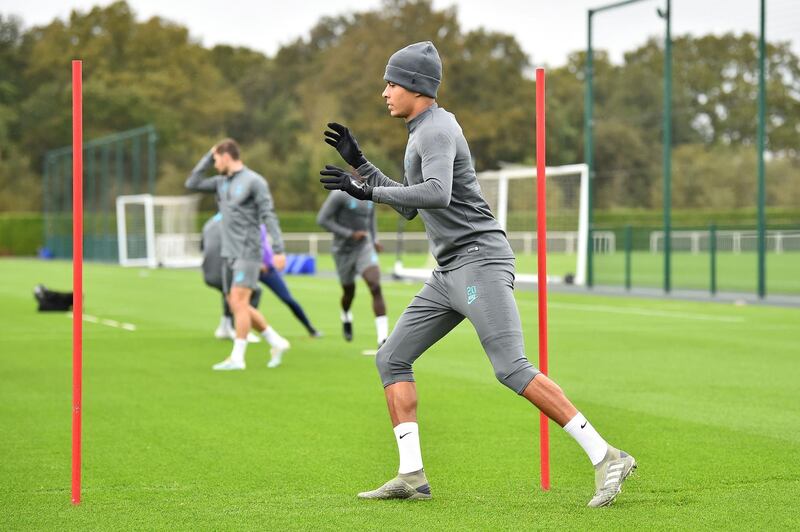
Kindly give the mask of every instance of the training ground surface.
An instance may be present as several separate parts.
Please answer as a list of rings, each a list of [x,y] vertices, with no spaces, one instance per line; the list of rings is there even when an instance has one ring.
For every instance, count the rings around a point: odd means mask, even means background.
[[[249,347],[247,372],[215,374],[209,367],[225,357],[231,344],[212,338],[219,314],[217,294],[203,286],[197,271],[123,269],[113,266],[86,265],[85,313],[136,325],[134,332],[95,323],[85,323],[84,438],[83,504],[70,505],[71,322],[64,313],[36,314],[31,290],[38,281],[58,290],[70,287],[70,263],[1,260],[0,277],[0,530],[136,529],[661,529],[783,529],[800,527],[800,310],[551,294],[551,373],[605,437],[636,456],[640,467],[613,508],[595,510],[584,508],[593,491],[593,473],[585,456],[565,433],[552,424],[552,492],[538,489],[538,413],[497,382],[470,324],[462,324],[416,363],[423,456],[435,499],[418,503],[356,500],[355,493],[387,481],[396,472],[397,452],[373,358],[359,354],[375,345],[366,287],[359,285],[354,309],[356,340],[348,345],[340,338],[337,305],[339,291],[334,279],[289,278],[289,285],[326,337],[311,340],[272,294],[265,294],[261,308],[293,345],[282,367],[268,371],[265,344]],[[532,290],[518,293],[529,356],[536,359],[536,295]],[[392,324],[418,287],[399,283],[384,285]]]

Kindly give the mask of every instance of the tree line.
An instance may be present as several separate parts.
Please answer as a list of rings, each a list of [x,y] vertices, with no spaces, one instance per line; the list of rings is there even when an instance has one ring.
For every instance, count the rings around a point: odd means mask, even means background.
[[[125,1],[71,13],[68,19],[28,28],[14,15],[0,13],[0,211],[40,210],[42,154],[71,142],[70,58],[84,59],[84,136],[89,139],[150,123],[158,130],[158,193],[181,193],[184,178],[197,159],[219,138],[230,136],[241,142],[246,163],[267,177],[280,210],[308,210],[322,201],[324,193],[317,181],[318,169],[337,159],[321,137],[327,121],[336,120],[353,128],[366,155],[390,175],[400,177],[406,137],[405,125],[388,117],[381,96],[385,63],[392,52],[411,42],[433,39],[444,61],[444,74],[438,103],[456,114],[468,139],[479,172],[509,163],[534,163],[534,104],[533,57],[528,57],[513,36],[484,29],[466,31],[459,26],[456,8],[435,9],[430,0],[386,0],[377,10],[321,18],[310,32],[269,56],[249,48],[220,45],[206,49],[187,28],[159,17],[141,21]],[[751,33],[676,37],[673,47],[673,204],[679,208],[749,208],[755,204],[757,40]],[[604,51],[594,52],[596,208],[659,208],[661,200],[661,164],[663,47],[655,38],[626,54],[620,64],[612,63]],[[768,43],[768,205],[794,207],[800,205],[800,62],[785,42]],[[548,69],[548,165],[583,162],[583,104],[585,52],[575,51],[564,65]]]

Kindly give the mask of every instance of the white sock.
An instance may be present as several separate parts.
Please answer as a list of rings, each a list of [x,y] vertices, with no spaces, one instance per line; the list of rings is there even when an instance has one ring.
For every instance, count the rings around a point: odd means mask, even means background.
[[[226,327],[226,330],[230,331],[234,330],[234,326],[231,317],[225,317],[223,318],[224,322],[224,326]]]
[[[245,364],[245,353],[247,346],[247,339],[240,339],[236,338],[234,342],[233,348],[230,355],[231,360],[235,363],[240,364]]]
[[[275,329],[268,325],[267,327],[261,334],[269,344],[273,347],[279,347],[283,345],[286,341]]]
[[[564,427],[564,430],[574,438],[587,454],[594,467],[601,462],[605,456],[608,449],[608,444],[579,411]]]
[[[393,429],[398,446],[400,461],[398,473],[401,474],[414,472],[423,468],[419,439],[418,426],[417,422],[406,422],[399,424]]]
[[[347,323],[351,323],[353,320],[353,316],[351,311],[346,311],[342,310],[341,313],[341,321]]]
[[[377,339],[378,345],[385,341],[388,336],[388,317],[385,315],[381,316],[377,316],[375,319],[375,323],[377,332]]]

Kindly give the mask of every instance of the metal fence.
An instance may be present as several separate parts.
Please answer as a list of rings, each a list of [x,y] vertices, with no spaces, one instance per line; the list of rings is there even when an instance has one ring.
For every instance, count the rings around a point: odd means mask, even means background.
[[[674,289],[709,291],[712,295],[719,292],[751,293],[757,290],[759,279],[759,241],[757,228],[737,229],[709,224],[706,228],[685,229],[670,232],[670,248],[672,252]],[[596,268],[596,284],[607,286],[624,286],[628,288],[656,288],[662,285],[664,272],[663,253],[665,242],[663,231],[654,227],[635,227],[629,226],[604,229],[615,234],[619,244],[614,252],[595,256]],[[764,250],[768,293],[779,295],[800,295],[800,227],[772,227],[765,232]]]
[[[333,240],[333,234],[326,232],[294,232],[282,234],[287,252],[315,255],[330,253]],[[423,232],[380,232],[377,236],[379,241],[384,245],[387,252],[395,251],[399,255],[406,253],[416,254],[429,252],[428,236]],[[548,252],[570,254],[577,254],[578,240],[578,232],[560,231],[548,231],[547,244]],[[537,237],[535,232],[510,232],[507,237],[515,253],[522,254],[531,254],[535,251],[537,243]],[[616,234],[612,231],[594,231],[594,251],[600,254],[616,252]]]
[[[121,194],[153,193],[155,188],[156,170],[156,150],[157,134],[152,124],[142,127],[90,140],[84,144],[84,257],[89,260],[116,261],[118,248],[115,213],[115,198]],[[72,146],[46,151],[43,164],[43,198],[44,246],[56,258],[70,258],[72,253],[71,223],[72,219]]]

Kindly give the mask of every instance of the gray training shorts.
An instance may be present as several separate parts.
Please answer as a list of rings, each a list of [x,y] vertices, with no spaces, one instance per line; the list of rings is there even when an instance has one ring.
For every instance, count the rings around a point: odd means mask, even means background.
[[[354,284],[356,276],[361,275],[369,266],[378,266],[378,257],[373,245],[372,240],[368,238],[364,238],[361,244],[356,247],[334,253],[334,258],[339,279],[342,285],[347,285]]]
[[[525,356],[521,321],[513,294],[514,272],[513,260],[490,261],[486,260],[470,263],[450,271],[435,271],[402,314],[387,340],[377,353],[376,362],[384,387],[397,382],[414,382],[412,364],[426,350],[449,332],[465,318],[472,323],[489,358],[497,379],[520,395],[539,372]]]
[[[261,265],[261,262],[242,259],[223,258],[222,265],[222,278],[223,292],[228,295],[232,286],[239,286],[255,290],[259,288],[258,284]]]

